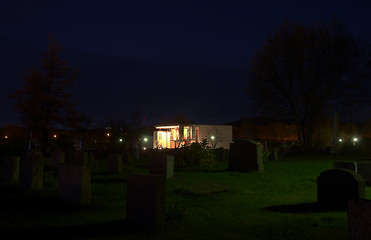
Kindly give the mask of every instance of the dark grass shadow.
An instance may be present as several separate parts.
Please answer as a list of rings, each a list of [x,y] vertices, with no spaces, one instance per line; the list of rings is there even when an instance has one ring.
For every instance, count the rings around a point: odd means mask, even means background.
[[[263,208],[262,209],[267,211],[285,213],[295,213],[299,214],[312,213],[320,213],[327,212],[342,211],[346,211],[346,207],[342,206],[335,206],[319,204],[316,202],[312,202],[310,203],[303,203],[288,205],[283,205],[271,206]]]
[[[21,216],[24,215],[33,216],[38,216],[56,214],[63,214],[70,213],[82,210],[84,207],[73,205],[65,202],[57,196],[46,196],[42,197],[38,196],[31,196],[25,195],[12,198],[4,198],[0,199],[0,211],[2,214],[2,218],[8,215],[16,214]]]
[[[189,168],[175,168],[174,171],[177,172],[195,172],[212,173],[217,173],[230,172],[230,170],[226,168],[227,169],[205,169]]]
[[[89,239],[87,238],[101,239],[109,237],[131,235],[129,234],[147,233],[151,233],[154,229],[144,229],[129,223],[125,220],[118,220],[101,223],[81,225],[65,226],[30,228],[19,228],[5,229],[0,227],[0,230],[3,236],[10,236],[14,239],[72,239]]]

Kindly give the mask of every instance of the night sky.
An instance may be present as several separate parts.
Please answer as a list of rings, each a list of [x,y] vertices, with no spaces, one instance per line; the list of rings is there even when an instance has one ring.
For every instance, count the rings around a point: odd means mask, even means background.
[[[248,64],[256,50],[263,45],[268,33],[273,31],[288,18],[309,24],[318,21],[328,21],[335,15],[343,20],[352,32],[363,37],[371,36],[371,2],[366,0],[344,1],[314,1],[284,0],[248,1],[92,1],[2,0],[0,6],[0,62],[1,77],[0,98],[0,126],[13,123],[18,124],[20,115],[14,111],[12,103],[7,96],[23,85],[24,69],[41,67],[40,60],[47,47],[49,33],[65,48],[62,57],[79,70],[80,74],[71,90],[74,95],[73,100],[78,110],[85,114],[96,123],[107,119],[128,120],[132,112],[139,111],[147,118],[147,124],[158,124],[177,115],[184,115],[195,123],[204,124],[221,124],[256,114],[247,104],[244,89]]]

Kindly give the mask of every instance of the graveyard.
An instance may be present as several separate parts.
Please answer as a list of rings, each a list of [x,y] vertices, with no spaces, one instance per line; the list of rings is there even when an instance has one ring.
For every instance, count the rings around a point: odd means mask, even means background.
[[[120,157],[95,158],[94,163],[81,163],[81,167],[63,167],[59,170],[51,164],[44,166],[43,185],[33,190],[22,190],[12,176],[7,176],[11,181],[0,183],[0,230],[2,234],[13,238],[34,237],[38,239],[286,239],[319,239],[334,240],[349,239],[347,212],[343,207],[335,208],[320,207],[317,203],[317,179],[322,173],[335,168],[341,162],[352,167],[356,161],[362,163],[355,154],[310,154],[306,155],[281,157],[277,160],[264,160],[264,168],[259,167],[256,171],[240,171],[229,169],[229,162],[225,160],[217,161],[214,166],[195,166],[183,168],[175,167],[172,158],[156,168],[149,158],[129,161],[125,163],[116,162]],[[89,181],[85,190],[78,190],[69,182],[72,175],[76,176],[83,182]],[[63,198],[62,192],[72,188],[80,192],[81,199]],[[371,189],[369,185],[364,185],[364,199],[371,199]],[[156,198],[155,213],[145,202]],[[145,199],[134,195],[142,188],[146,193]],[[161,172],[173,167],[173,173],[161,177]],[[62,172],[67,172],[68,179],[63,179]],[[144,225],[139,225],[142,220],[146,221]],[[57,186],[63,183],[65,187]]]

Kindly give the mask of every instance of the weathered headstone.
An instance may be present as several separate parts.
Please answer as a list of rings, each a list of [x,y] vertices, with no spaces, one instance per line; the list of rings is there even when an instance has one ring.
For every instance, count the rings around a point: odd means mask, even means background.
[[[25,190],[42,190],[43,188],[44,166],[44,159],[41,153],[40,152],[30,151],[32,152],[28,152],[25,158],[21,163],[20,171],[19,184],[20,189]]]
[[[365,182],[362,177],[358,174],[356,172],[344,169],[331,169],[323,172],[320,175],[317,179],[317,196],[318,204],[322,207],[330,209],[346,209],[348,201],[354,199],[363,199],[365,196]]]
[[[150,174],[161,175],[167,176],[166,177],[166,179],[172,178],[174,174],[174,156],[168,155],[157,155],[159,154],[152,156],[150,160]]]
[[[333,168],[336,169],[346,169],[357,172],[357,162],[352,162],[338,161],[334,161],[333,164]]]
[[[59,167],[59,165],[64,163],[65,161],[65,153],[61,151],[55,151],[51,152],[51,166],[57,168]]]
[[[348,204],[347,214],[349,239],[352,240],[371,240],[371,201],[363,199],[364,200],[350,200]]]
[[[127,220],[132,224],[143,227],[147,228],[151,228],[163,225],[165,221],[165,187],[166,181],[165,176],[161,175],[141,174],[128,174],[127,181]]]
[[[371,185],[371,162],[357,162],[357,172],[362,176],[366,183],[366,185]]]
[[[87,167],[89,166],[88,153],[83,151],[75,151],[74,154],[74,158],[73,163],[78,166],[82,166]]]
[[[107,160],[108,166],[108,172],[113,173],[122,173],[123,171],[123,158],[121,154],[108,154],[108,162]]]
[[[91,203],[91,177],[90,168],[86,167],[73,165],[69,164],[61,164],[59,168],[58,185],[58,193],[61,198],[65,201],[77,205],[87,205]]]
[[[20,161],[20,157],[18,156],[5,156],[3,159],[2,179],[3,179],[4,182],[17,183],[19,182]]]
[[[275,147],[273,149],[273,157],[274,161],[277,161],[278,159],[278,149],[279,148]]]
[[[360,141],[359,145],[361,153],[361,157],[364,159],[366,159],[370,160],[371,158],[371,138],[364,138]]]
[[[243,172],[257,171],[261,172],[264,171],[264,167],[262,155],[262,146],[260,143],[251,141],[243,141],[230,144],[229,170]]]

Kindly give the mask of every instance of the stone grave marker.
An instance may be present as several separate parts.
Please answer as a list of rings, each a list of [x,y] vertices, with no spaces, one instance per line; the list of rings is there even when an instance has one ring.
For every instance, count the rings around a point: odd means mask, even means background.
[[[331,169],[323,172],[320,175],[317,179],[317,198],[318,204],[322,207],[326,209],[346,209],[348,201],[354,199],[363,199],[365,196],[365,182],[362,177],[358,174],[356,172],[344,169]]]
[[[87,205],[91,203],[91,175],[90,168],[86,167],[69,164],[61,164],[59,168],[58,185],[58,194],[63,200],[72,204],[79,205]]]
[[[352,162],[338,161],[334,161],[333,164],[333,168],[336,169],[346,169],[357,172],[357,162]]]
[[[74,151],[74,156],[73,154],[74,159],[73,162],[75,165],[87,167],[89,166],[89,162],[88,153],[83,151]]]
[[[371,138],[362,138],[359,144],[360,145],[361,157],[364,159],[371,160]]]
[[[357,162],[357,172],[362,176],[366,183],[366,185],[371,185],[371,162]]]
[[[43,188],[44,166],[44,159],[43,155],[39,152],[32,151],[27,153],[25,157],[21,163],[20,170],[19,182],[19,186],[21,190],[42,190]]]
[[[157,154],[153,154],[153,155],[150,159],[150,174],[161,175],[167,176],[166,177],[166,179],[169,179],[173,177],[174,173],[174,156],[169,155]]]
[[[143,174],[135,174],[131,173],[133,174],[128,174],[127,181],[127,220],[132,224],[146,228],[152,228],[160,226],[164,224],[165,220],[165,187],[166,181],[165,176],[161,175]]]
[[[230,146],[229,169],[233,171],[246,172],[257,171],[262,172],[264,171],[264,167],[262,155],[262,146],[260,143],[251,141],[243,141],[239,142],[231,143]]]
[[[20,161],[20,156],[5,156],[3,159],[2,179],[4,182],[17,183],[19,182]]]
[[[123,156],[120,154],[108,154],[108,172],[111,173],[115,174],[116,173],[122,173],[123,171]]]
[[[51,163],[50,163],[52,167],[58,168],[61,163],[62,165],[65,161],[65,152],[59,151],[54,151],[52,152],[51,153]]]
[[[349,240],[371,240],[371,201],[363,199],[362,200],[358,199],[359,200],[350,200],[348,204],[347,212],[348,226]]]

